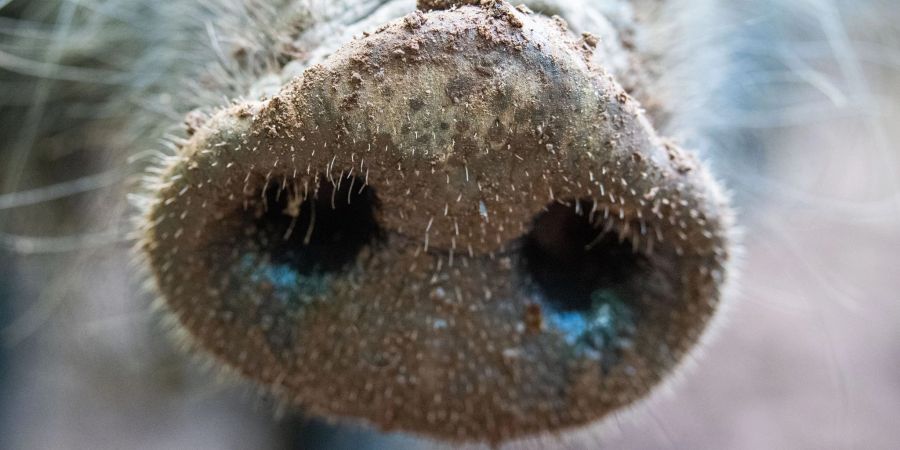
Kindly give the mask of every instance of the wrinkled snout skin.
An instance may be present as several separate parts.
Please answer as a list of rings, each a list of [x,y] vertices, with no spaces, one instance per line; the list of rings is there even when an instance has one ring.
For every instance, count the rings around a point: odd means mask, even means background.
[[[575,37],[562,22],[499,1],[449,7],[435,4],[367,33],[283,85],[278,93],[264,100],[233,103],[201,124],[155,181],[153,201],[144,213],[141,248],[166,309],[178,320],[192,346],[271,391],[276,397],[311,414],[352,420],[449,441],[497,442],[589,424],[640,399],[671,374],[699,340],[719,304],[731,252],[729,207],[715,182],[695,157],[657,135],[638,103],[594,56],[598,42],[593,36]],[[525,249],[532,244],[549,255],[570,237],[566,223],[582,219],[607,239],[595,259],[621,271],[601,282],[585,277],[592,303],[580,309],[567,307]],[[310,241],[320,243],[323,255],[348,254],[327,269],[302,255]],[[630,323],[605,329],[601,345],[590,321],[625,319]],[[584,257],[560,258],[561,272],[582,273]],[[340,240],[363,233],[358,245],[346,252]],[[558,223],[538,218],[564,207]],[[271,217],[286,217],[286,230],[265,221]],[[608,290],[620,296],[616,303],[599,300]],[[271,249],[293,245],[289,258]],[[323,215],[353,210],[326,220]]]

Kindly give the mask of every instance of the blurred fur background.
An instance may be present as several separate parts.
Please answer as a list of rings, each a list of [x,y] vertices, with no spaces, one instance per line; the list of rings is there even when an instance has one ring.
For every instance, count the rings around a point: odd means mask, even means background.
[[[900,304],[897,293],[900,286],[900,175],[900,6],[890,0],[741,0],[733,1],[674,1],[652,25],[666,64],[659,84],[676,111],[661,131],[701,151],[735,195],[744,237],[742,272],[724,323],[683,380],[634,414],[622,413],[590,444],[610,448],[817,448],[891,449],[900,446]],[[240,383],[215,383],[215,374],[175,351],[130,266],[128,207],[125,195],[134,185],[142,166],[177,130],[192,105],[214,105],[241,94],[272,63],[270,47],[295,52],[262,24],[288,20],[300,27],[365,18],[374,2],[229,0],[160,2],[111,0],[0,0],[0,448],[354,448],[428,445],[401,437],[380,438],[364,430],[330,426],[293,415],[274,420],[271,407]],[[245,64],[235,67],[222,62],[221,48],[244,48]]]

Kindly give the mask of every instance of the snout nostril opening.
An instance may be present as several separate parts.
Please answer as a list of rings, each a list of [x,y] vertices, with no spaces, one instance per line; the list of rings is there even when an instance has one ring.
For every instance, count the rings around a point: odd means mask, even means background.
[[[354,177],[347,177],[333,182],[320,175],[318,189],[305,191],[303,186],[270,184],[261,195],[265,202],[257,209],[253,227],[258,231],[260,251],[267,254],[272,263],[287,265],[299,274],[326,273],[339,271],[352,262],[363,248],[377,238],[380,230],[374,216],[378,201],[373,189]]]
[[[597,361],[605,373],[619,362],[623,351],[632,346],[642,312],[640,302],[641,292],[636,292],[650,274],[650,266],[644,255],[635,252],[630,241],[620,240],[618,232],[605,230],[603,223],[579,206],[594,204],[592,200],[570,201],[571,206],[554,203],[535,218],[530,232],[522,239],[522,265],[529,283],[531,294],[545,310],[544,317],[550,329],[562,336],[575,356]]]
[[[588,213],[575,206],[573,201],[571,207],[555,202],[535,218],[531,231],[524,237],[522,251],[525,271],[541,293],[544,300],[557,310],[567,312],[583,312],[591,310],[598,295],[602,295],[602,290],[615,290],[622,287],[640,271],[640,254],[635,253],[629,240],[620,241],[617,232],[605,232],[597,223],[592,223]],[[581,205],[592,205],[592,200],[582,200]]]

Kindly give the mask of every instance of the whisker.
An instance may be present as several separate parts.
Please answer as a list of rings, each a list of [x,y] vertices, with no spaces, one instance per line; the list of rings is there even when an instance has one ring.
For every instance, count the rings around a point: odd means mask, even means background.
[[[118,170],[113,170],[83,177],[71,181],[59,183],[48,186],[25,191],[13,192],[6,194],[0,194],[0,210],[13,209],[42,203],[101,189],[112,186],[122,181],[123,176]]]
[[[120,243],[128,242],[132,239],[126,237],[118,228],[94,233],[56,237],[39,237],[19,235],[0,232],[0,249],[15,253],[28,255],[41,254],[53,254],[74,252],[87,249],[108,246]]]
[[[125,84],[129,77],[128,73],[101,69],[70,66],[43,61],[37,61],[0,51],[0,67],[13,72],[37,78],[78,82],[92,84],[106,84],[110,85]]]

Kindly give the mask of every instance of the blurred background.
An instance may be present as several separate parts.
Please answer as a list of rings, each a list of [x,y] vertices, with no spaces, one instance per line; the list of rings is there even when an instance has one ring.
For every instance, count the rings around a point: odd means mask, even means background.
[[[735,196],[744,243],[739,279],[721,325],[685,377],[636,413],[613,418],[610,429],[590,444],[604,448],[665,449],[892,449],[900,447],[900,243],[900,10],[893,0],[732,1],[716,15],[699,19],[695,53],[715,52],[717,65],[704,65],[705,58],[686,58],[679,68],[698,75],[692,86],[710,90],[672,130],[693,129],[687,141],[700,149]],[[35,16],[35,1],[0,0],[0,449],[113,448],[392,448],[429,445],[400,437],[381,439],[367,431],[331,426],[296,416],[273,419],[272,406],[241,384],[215,382],[214,374],[175,351],[132,270],[127,220],[128,156],[104,152],[117,109],[104,109],[110,97],[126,96],[122,83],[112,82],[119,67],[136,67],[135,61],[92,61],[88,47],[62,65],[59,41],[96,42],[94,15],[121,21],[121,33],[153,33],[154,6],[114,9],[102,1],[65,0]],[[169,45],[171,37],[159,37],[159,45]]]

